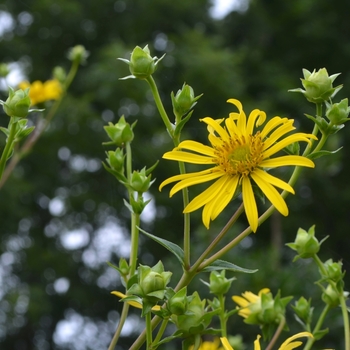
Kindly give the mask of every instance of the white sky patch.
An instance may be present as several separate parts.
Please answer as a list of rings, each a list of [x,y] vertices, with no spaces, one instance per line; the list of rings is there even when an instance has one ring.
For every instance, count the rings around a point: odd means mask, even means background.
[[[214,0],[213,5],[210,10],[210,14],[214,19],[218,19],[218,20],[222,19],[231,12],[234,11],[241,12],[245,12],[248,8],[249,4],[249,0]]]

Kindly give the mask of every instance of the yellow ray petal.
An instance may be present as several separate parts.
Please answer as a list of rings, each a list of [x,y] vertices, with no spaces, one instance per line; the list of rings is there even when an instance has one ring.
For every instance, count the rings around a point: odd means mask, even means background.
[[[218,134],[223,140],[227,141],[229,138],[229,136],[225,129],[216,121],[213,119],[209,117],[205,117],[205,118],[199,120],[205,122],[206,124],[211,126]]]
[[[252,173],[251,176],[258,186],[266,196],[269,200],[282,215],[287,216],[288,214],[288,208],[284,200],[281,195],[271,184],[267,182],[262,178],[258,176],[254,173]]]
[[[221,193],[222,194],[218,195],[215,201],[215,205],[213,210],[211,214],[211,220],[213,220],[222,212],[232,199],[232,198],[235,193],[238,184],[239,178],[239,176],[233,176],[235,177],[227,178],[227,181],[222,188]]]
[[[259,341],[261,337],[260,335],[257,335],[257,338],[254,342],[254,350],[261,350],[260,343]]]
[[[220,337],[221,342],[224,348],[224,350],[234,350],[231,346],[226,337]]]
[[[289,132],[295,130],[295,128],[293,125],[293,121],[289,121],[280,126],[275,130],[273,132],[268,138],[264,140],[264,149],[267,149],[272,145],[279,139]]]
[[[218,193],[221,189],[226,180],[225,177],[221,177],[213,184],[200,194],[195,197],[185,208],[183,212],[185,213],[189,213],[194,211],[198,209],[203,206],[217,196]]]
[[[257,207],[255,199],[250,180],[248,177],[243,177],[242,180],[242,194],[244,206],[246,214],[249,224],[251,228],[254,233],[257,231],[258,223],[258,216]]]
[[[201,143],[194,141],[190,140],[186,140],[186,141],[181,142],[177,148],[186,149],[194,151],[208,156],[214,156],[214,149]]]
[[[212,169],[207,169],[199,172],[189,173],[176,175],[169,178],[165,180],[161,183],[159,187],[159,191],[161,191],[164,186],[170,183],[182,180],[193,177],[195,177],[207,174],[213,172],[215,168],[214,169],[210,168]]]
[[[248,120],[246,132],[248,135],[252,135],[254,130],[254,126],[260,126],[266,119],[266,113],[258,109],[254,109],[250,114],[248,118]]]
[[[268,135],[269,133],[279,125],[282,124],[286,123],[288,120],[287,118],[282,118],[277,116],[275,117],[274,117],[266,123],[266,124],[261,132],[261,136],[264,140]]]
[[[295,193],[294,189],[287,183],[280,179],[260,169],[255,169],[254,172],[254,176],[258,176],[264,180],[265,181],[277,187],[289,192],[293,194]]]
[[[239,111],[240,113],[243,109],[242,103],[239,100],[231,98],[232,99],[228,99],[226,102],[230,103],[235,105]]]
[[[309,337],[313,338],[312,334],[308,332],[300,332],[290,337],[280,346],[279,350],[289,350],[293,349],[302,344],[302,342],[293,342],[293,340],[294,340],[301,337]],[[294,346],[293,345],[294,344],[295,344],[298,343],[298,345]],[[289,345],[292,345],[292,346],[293,347],[289,347]]]
[[[314,168],[315,166],[314,162],[306,157],[294,155],[286,155],[288,156],[283,156],[270,159],[266,159],[261,162],[260,166],[264,168],[272,168],[284,166],[302,166]]]
[[[191,177],[183,180],[179,182],[171,189],[170,193],[170,197],[172,197],[175,193],[184,188],[194,185],[213,180],[217,178],[222,176],[222,173],[218,172],[213,172],[208,174],[195,177]]]
[[[189,163],[198,164],[213,164],[213,162],[212,157],[205,156],[187,152],[177,150],[173,150],[164,154],[163,157],[164,159],[180,161]]]
[[[268,158],[272,155],[276,153],[285,147],[295,142],[302,141],[304,141],[310,143],[310,139],[309,138],[314,135],[301,133],[295,133],[297,134],[290,135],[278,142],[268,149],[264,150],[263,154],[264,158]]]
[[[232,300],[241,307],[247,307],[250,303],[249,301],[244,298],[240,296],[232,296]]]

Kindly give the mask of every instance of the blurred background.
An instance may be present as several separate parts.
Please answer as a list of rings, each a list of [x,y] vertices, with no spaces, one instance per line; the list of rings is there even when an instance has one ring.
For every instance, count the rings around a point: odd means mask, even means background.
[[[182,235],[181,194],[168,201],[168,187],[159,194],[158,185],[166,178],[178,172],[175,162],[161,160],[162,154],[172,148],[146,83],[135,80],[117,80],[129,74],[128,67],[116,57],[129,58],[134,47],[148,44],[154,57],[167,53],[154,76],[167,110],[171,115],[170,91],[176,92],[185,82],[192,86],[196,95],[203,94],[183,135],[206,143],[206,127],[198,120],[205,116],[222,119],[233,109],[225,102],[229,97],[242,100],[246,113],[255,108],[263,109],[269,117],[277,115],[293,118],[300,131],[311,132],[312,124],[303,113],[314,115],[314,107],[300,95],[286,91],[301,86],[302,68],[310,70],[326,67],[329,74],[342,73],[335,83],[346,85],[337,96],[336,102],[350,95],[350,21],[350,2],[343,0],[250,0],[221,1],[209,0],[174,1],[170,0],[20,0],[2,0],[0,7],[0,62],[9,64],[11,72],[6,82],[1,80],[0,99],[6,100],[6,83],[15,88],[19,81],[49,80],[54,67],[58,65],[68,69],[70,64],[66,57],[69,48],[80,43],[91,53],[86,65],[82,66],[55,118],[34,149],[17,167],[0,194],[0,348],[6,350],[52,349],[67,350],[107,349],[118,322],[121,305],[111,291],[122,288],[118,274],[106,262],[117,264],[121,257],[127,258],[129,253],[129,214],[122,202],[126,192],[101,165],[107,149],[101,144],[108,139],[102,127],[124,115],[129,123],[138,120],[133,148],[135,170],[160,162],[154,173],[156,181],[149,194],[152,200],[143,216],[142,227],[153,234],[180,244]],[[294,240],[297,229],[316,225],[316,235],[320,240],[330,235],[321,252],[322,259],[342,260],[345,270],[349,269],[350,186],[349,179],[350,130],[347,124],[345,129],[332,137],[326,147],[331,150],[343,147],[335,156],[318,159],[314,170],[306,169],[296,187],[296,195],[288,197],[289,217],[273,215],[256,234],[246,239],[224,258],[238,265],[260,271],[252,275],[227,273],[228,277],[236,276],[231,295],[237,295],[248,289],[255,293],[268,286],[275,295],[279,288],[283,296],[312,297],[316,316],[323,307],[318,288],[314,284],[318,272],[309,261],[291,262],[295,254],[284,244]],[[192,221],[193,239],[193,256],[198,256],[234,211],[239,202],[233,202],[207,231],[201,223],[201,211],[194,213]],[[153,265],[161,258],[167,270],[181,271],[178,263],[165,250],[148,239],[141,237],[139,263]],[[329,333],[316,348],[343,348],[340,310],[334,308],[327,318]],[[136,310],[127,321],[118,349],[127,349],[143,327]],[[248,350],[260,329],[245,326],[239,316],[231,318],[229,334],[241,334]],[[202,297],[210,297],[206,288],[196,279],[189,291],[200,289]],[[233,238],[247,224],[244,216],[225,242]],[[292,332],[300,331],[290,311],[288,318]],[[0,110],[0,126],[8,125],[8,117]],[[0,147],[4,146],[5,136],[0,134]],[[175,272],[171,284],[176,285],[178,276]],[[228,297],[227,308],[236,307]],[[201,190],[193,187],[193,196]]]

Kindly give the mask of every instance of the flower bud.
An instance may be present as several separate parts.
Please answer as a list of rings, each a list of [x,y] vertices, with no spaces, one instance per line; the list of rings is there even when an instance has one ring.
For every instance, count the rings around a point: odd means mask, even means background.
[[[0,102],[3,106],[5,112],[8,116],[13,117],[24,118],[28,115],[31,102],[29,95],[29,89],[24,90],[20,89],[15,91],[11,88],[9,88],[9,96],[5,102],[1,101]]]
[[[144,168],[140,171],[134,171],[131,176],[130,185],[133,190],[139,193],[143,193],[147,191],[149,189],[151,182],[151,175],[147,176],[146,173],[146,169]]]
[[[5,78],[9,73],[10,72],[9,67],[8,65],[4,63],[0,63],[0,78]]]
[[[296,237],[295,242],[286,244],[288,246],[292,249],[296,251],[299,255],[294,258],[294,261],[300,258],[306,259],[312,257],[317,254],[320,249],[321,244],[314,235],[315,235],[315,229],[314,231],[315,226],[312,226],[308,232],[303,229],[299,228]]]
[[[330,98],[334,96],[342,88],[342,84],[334,88],[333,87],[333,82],[340,74],[340,73],[329,76],[327,70],[323,68],[316,72],[315,69],[312,73],[304,68],[303,71],[304,79],[301,79],[303,87],[306,89],[294,89],[289,91],[294,92],[298,92],[303,93],[307,100],[313,103],[322,103],[326,101]]]
[[[343,279],[345,272],[342,272],[342,262],[334,262],[332,261],[334,260],[330,259],[323,264],[326,271],[326,277],[335,282],[336,283]]]
[[[341,100],[341,102],[339,103],[330,104],[326,102],[327,109],[326,111],[326,115],[327,117],[333,125],[340,125],[344,123],[349,120],[348,116],[350,112],[350,107],[348,107],[348,98]]]
[[[313,309],[311,306],[311,300],[307,301],[304,297],[299,297],[301,298],[297,301],[296,301],[294,307],[292,304],[292,307],[297,316],[304,322],[307,324],[310,323],[312,317]]]
[[[164,54],[159,60],[156,56],[152,58],[150,54],[150,50],[149,49],[147,44],[143,49],[138,46],[135,47],[131,55],[130,61],[126,59],[120,58],[118,59],[128,64],[130,71],[132,75],[121,79],[135,78],[142,79],[146,79],[154,73],[158,64],[164,56]]]
[[[220,274],[215,271],[212,271],[210,275],[210,279],[209,288],[211,293],[217,295],[223,295],[227,293],[231,286],[232,282],[235,278],[227,279],[225,276],[225,271],[223,270]]]
[[[186,312],[187,308],[187,289],[188,288],[184,287],[176,293],[169,299],[167,303],[167,307],[171,314],[178,315],[182,315]]]
[[[75,46],[69,50],[68,55],[67,54],[68,59],[78,64],[85,64],[86,62],[87,57],[89,56],[89,52],[86,50],[84,46],[80,45],[77,45]]]
[[[63,85],[65,83],[67,75],[66,72],[63,67],[59,66],[56,66],[53,70],[53,75],[54,79],[58,81],[59,82]]]
[[[202,94],[196,97],[194,96],[194,92],[191,86],[188,85],[184,83],[182,89],[178,90],[175,97],[173,92],[172,91],[171,96],[172,102],[174,115],[175,115],[177,120],[178,120],[192,109],[196,103],[196,102],[202,95]]]
[[[124,173],[124,162],[125,156],[122,149],[118,148],[114,151],[108,151],[107,154],[107,161],[111,168],[119,173]]]
[[[340,304],[339,295],[338,291],[329,284],[322,294],[322,299],[325,303],[331,307],[336,307]]]
[[[119,120],[114,126],[113,123],[109,122],[109,125],[104,127],[105,130],[112,142],[118,146],[123,146],[125,143],[130,142],[133,140],[134,136],[133,129],[132,131],[133,126],[130,126],[130,124],[126,122],[124,116],[122,116]]]

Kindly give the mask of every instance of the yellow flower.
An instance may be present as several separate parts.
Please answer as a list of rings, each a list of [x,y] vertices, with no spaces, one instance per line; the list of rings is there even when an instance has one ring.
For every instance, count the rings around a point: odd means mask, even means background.
[[[292,341],[294,340],[301,337],[313,337],[311,333],[307,332],[300,332],[291,337],[288,338],[279,348],[279,350],[291,350],[296,348],[303,344],[302,343],[301,341],[295,341],[297,342]],[[223,346],[224,346],[224,350],[234,350],[229,343],[226,337],[220,337],[221,341]],[[261,350],[260,343],[260,335],[258,335],[256,340],[254,342],[254,350]]]
[[[29,95],[32,105],[36,105],[43,102],[50,100],[55,100],[59,99],[62,94],[62,88],[60,82],[55,79],[53,80],[49,80],[44,83],[40,81],[35,81],[31,84],[26,81],[20,83],[18,88],[23,89],[30,88]]]
[[[132,306],[137,308],[142,309],[142,304],[136,301],[132,300],[126,302]],[[118,291],[112,291],[111,294],[115,295],[122,299],[128,296]],[[153,312],[154,311],[158,311],[162,308],[158,305],[156,305],[152,307]]]
[[[241,103],[235,99],[227,100],[238,108],[238,112],[230,113],[229,118],[218,120],[207,117],[201,120],[208,125],[210,147],[195,141],[189,140],[181,142],[178,147],[164,154],[162,158],[189,163],[210,165],[208,169],[197,172],[173,176],[163,182],[160,186],[160,190],[166,185],[173,182],[180,181],[170,190],[170,197],[183,188],[213,180],[217,180],[203,192],[193,199],[184,209],[184,213],[189,213],[203,207],[202,218],[204,225],[209,228],[210,220],[214,220],[224,209],[232,199],[240,184],[242,188],[242,194],[244,207],[249,224],[255,233],[258,226],[258,212],[252,185],[252,181],[258,186],[269,200],[281,214],[288,216],[288,207],[276,187],[294,194],[294,190],[290,185],[278,178],[269,174],[266,170],[283,166],[297,166],[314,167],[314,163],[308,158],[296,155],[287,155],[271,158],[275,154],[287,146],[299,141],[310,142],[310,138],[317,139],[314,135],[302,133],[286,134],[294,130],[293,120],[276,116],[267,122],[262,130],[254,132],[254,128],[260,126],[265,122],[266,113],[257,109],[253,110],[247,119]],[[224,126],[219,125],[224,122]]]
[[[269,293],[271,291],[267,288],[263,288],[263,289],[259,291],[258,296],[253,293],[248,291],[243,293],[242,294],[243,297],[239,296],[233,296],[232,299],[235,303],[239,305],[240,309],[238,313],[238,314],[244,318],[247,318],[253,313],[259,312],[261,309],[261,295]]]
[[[220,342],[219,338],[216,338],[212,341],[203,341],[198,350],[223,350],[225,349],[220,346]],[[193,349],[193,345],[190,349],[191,350]]]

